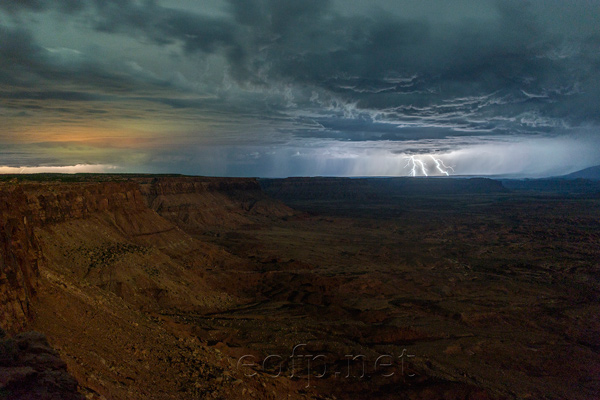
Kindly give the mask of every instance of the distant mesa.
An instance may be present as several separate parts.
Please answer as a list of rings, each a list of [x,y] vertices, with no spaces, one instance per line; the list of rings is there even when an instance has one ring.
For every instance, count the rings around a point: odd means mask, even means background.
[[[265,193],[274,198],[286,202],[293,202],[297,200],[364,200],[368,199],[372,200],[407,195],[438,195],[455,194],[494,193],[507,191],[500,181],[484,178],[456,179],[445,179],[441,178],[429,179],[419,179],[403,177],[391,178],[365,178],[361,179],[326,177],[316,177],[312,178],[300,177],[281,179],[259,179],[260,184]]]
[[[561,194],[583,194],[596,196],[600,196],[600,166],[595,166],[561,176],[538,179],[510,179],[502,180],[503,185],[510,190],[520,190],[542,192],[551,192]]]
[[[600,165],[591,167],[562,176],[562,178],[567,179],[585,179],[589,180],[600,181]]]

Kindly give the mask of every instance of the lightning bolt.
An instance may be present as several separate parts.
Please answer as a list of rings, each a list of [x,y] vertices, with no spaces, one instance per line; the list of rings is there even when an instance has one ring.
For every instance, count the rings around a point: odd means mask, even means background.
[[[404,168],[410,167],[409,175],[413,177],[417,176],[419,174],[426,177],[429,176],[428,171],[428,167],[426,163],[421,159],[414,156],[409,156],[404,158],[407,162]],[[455,172],[454,171],[453,167],[446,165],[441,159],[437,158],[432,155],[429,155],[435,164],[435,168],[442,174],[449,176],[449,171]]]
[[[425,164],[422,160],[418,159],[414,156],[408,156],[410,157],[406,157],[407,163],[405,167],[405,168],[411,166],[410,176],[414,176],[413,177],[417,176],[417,169],[420,169],[422,173],[424,176],[428,176],[427,169],[426,165]]]
[[[443,161],[443,160],[436,158],[432,155],[430,155],[431,158],[434,162],[438,171],[446,175],[446,176],[450,176],[448,170],[452,170],[454,172],[454,168],[445,165]]]

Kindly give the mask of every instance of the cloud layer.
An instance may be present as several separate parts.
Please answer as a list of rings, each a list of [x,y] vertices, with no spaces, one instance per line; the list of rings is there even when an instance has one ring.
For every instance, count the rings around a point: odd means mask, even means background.
[[[599,146],[600,102],[600,29],[594,16],[600,15],[600,3],[590,1],[567,4],[554,0],[441,1],[373,1],[367,7],[360,1],[292,0],[237,0],[204,2],[111,0],[5,0],[0,3],[0,115],[5,124],[0,134],[0,166],[118,165],[124,170],[272,176],[311,174],[328,175],[404,175],[410,172],[399,166],[405,156],[434,154],[452,161],[461,173],[548,175],[600,163],[600,156],[588,153]],[[482,154],[496,154],[497,162],[481,163]]]

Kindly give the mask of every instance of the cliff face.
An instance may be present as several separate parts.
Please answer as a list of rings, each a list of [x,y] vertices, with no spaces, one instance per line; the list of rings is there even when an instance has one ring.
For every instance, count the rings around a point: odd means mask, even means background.
[[[229,307],[246,300],[214,288],[205,276],[207,270],[226,270],[232,266],[244,268],[244,261],[193,233],[256,222],[272,216],[292,214],[292,210],[264,195],[255,179],[161,177],[102,177],[68,178],[72,182],[16,180],[0,183],[0,327],[12,334],[31,328],[46,334],[51,344],[57,348],[72,374],[85,388],[109,398],[140,398],[127,392],[132,382],[122,382],[124,376],[139,376],[144,394],[152,391],[155,371],[145,369],[143,363],[123,364],[122,359],[139,360],[147,356],[139,354],[140,349],[168,349],[150,356],[159,370],[168,370],[178,342],[165,334],[148,315],[161,315],[175,310],[179,312],[207,312]],[[167,374],[162,383],[169,392],[176,393],[183,384],[180,377]],[[26,383],[32,376],[22,376]],[[17,393],[18,384],[11,393]]]
[[[67,185],[63,184],[29,184],[24,186],[10,183],[0,186],[0,315],[1,327],[12,333],[22,330],[26,324],[31,314],[31,301],[36,292],[40,267],[44,259],[35,229],[69,220],[82,219],[99,212],[106,211],[125,210],[130,213],[145,209],[145,204],[137,185],[133,183],[112,183]]]
[[[213,193],[218,192],[224,194],[234,194],[245,193],[245,197],[250,197],[262,191],[256,179],[248,178],[222,178],[200,177],[158,177],[156,178],[139,178],[135,180],[141,184],[144,194],[150,196],[180,194],[197,194],[209,192]]]
[[[255,179],[175,177],[135,177],[128,180],[113,182],[12,182],[0,184],[0,326],[11,333],[22,331],[31,315],[31,300],[35,296],[41,265],[47,262],[59,269],[106,289],[139,305],[155,300],[165,304],[188,302],[195,305],[200,301],[189,298],[197,296],[173,287],[167,289],[169,279],[150,276],[143,271],[157,269],[151,265],[159,262],[173,276],[181,273],[174,270],[183,266],[188,269],[200,268],[228,258],[227,254],[209,245],[190,238],[180,228],[191,233],[253,223],[253,216],[279,216],[292,214],[292,209],[266,197]],[[132,263],[136,267],[124,268],[126,263]],[[178,292],[179,300],[168,294]]]
[[[163,217],[181,227],[188,232],[199,233],[209,229],[236,226],[252,223],[251,216],[258,216],[281,217],[293,214],[293,210],[281,203],[272,199],[265,195],[256,179],[240,178],[168,177],[167,178],[139,179],[141,190],[150,208]]]
[[[122,182],[118,183],[79,183],[70,185],[64,184],[37,184],[29,185],[25,188],[27,200],[27,210],[33,223],[39,226],[53,223],[57,223],[72,219],[79,219],[88,217],[96,212],[124,210],[130,212],[140,211],[145,208],[144,200],[137,184],[130,182]]]
[[[31,313],[30,305],[31,299],[35,295],[39,273],[39,265],[42,261],[41,252],[31,221],[31,213],[27,205],[27,198],[22,189],[17,187],[0,190],[0,319],[1,327],[12,333],[22,330]]]

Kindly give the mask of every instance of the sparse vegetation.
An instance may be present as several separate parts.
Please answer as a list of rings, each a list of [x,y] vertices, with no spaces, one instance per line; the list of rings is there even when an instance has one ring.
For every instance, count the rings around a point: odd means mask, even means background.
[[[68,257],[72,257],[76,255],[83,256],[88,264],[87,268],[88,274],[94,269],[109,266],[119,261],[125,256],[129,254],[136,254],[147,255],[152,249],[151,247],[141,246],[128,243],[112,243],[92,248],[89,248],[82,246],[66,251],[65,254]]]

